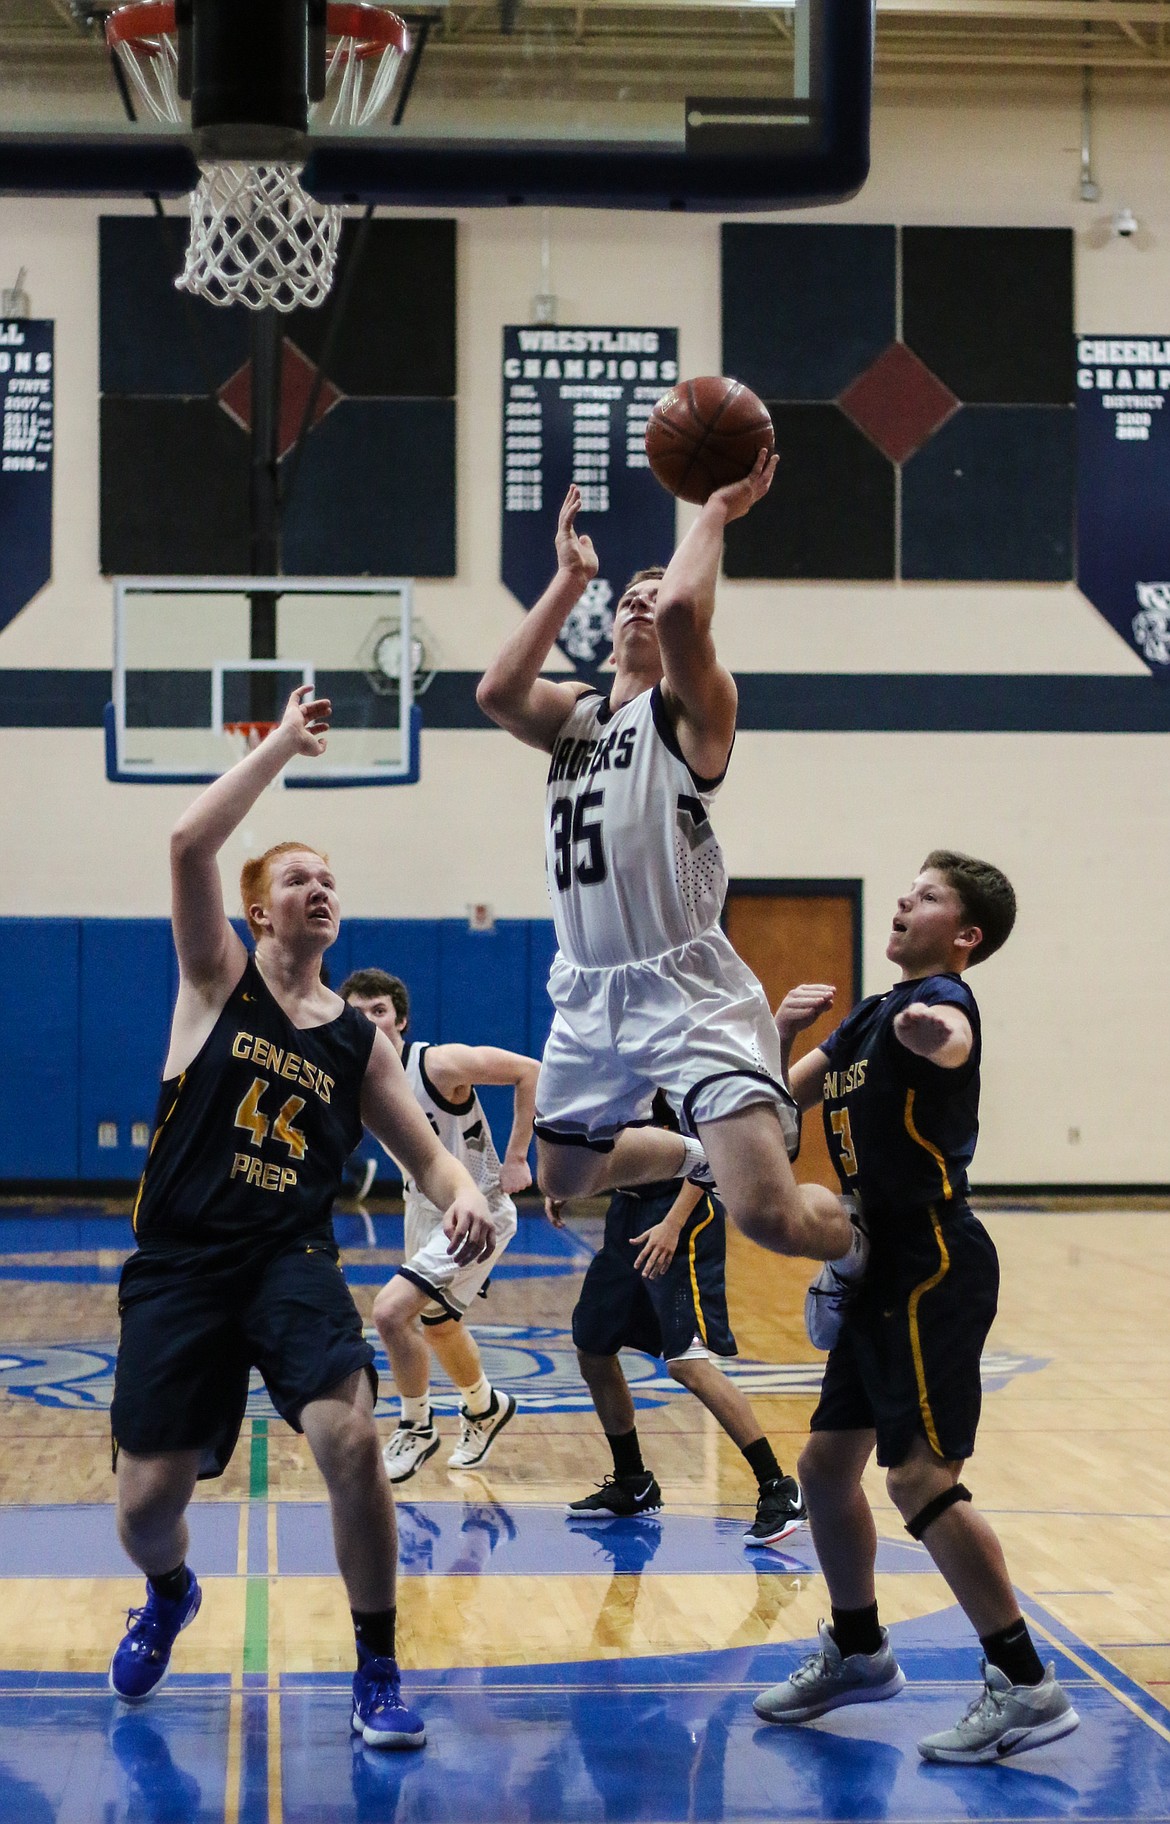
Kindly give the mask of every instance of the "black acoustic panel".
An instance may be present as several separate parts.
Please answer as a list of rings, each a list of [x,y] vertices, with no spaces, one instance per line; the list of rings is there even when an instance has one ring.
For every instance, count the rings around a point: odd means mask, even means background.
[[[890,580],[895,575],[895,472],[892,464],[850,423],[835,405],[797,405],[769,401],[781,463],[769,494],[744,518],[731,522],[725,533],[724,573],[731,578]]]
[[[723,371],[745,382],[764,398],[794,401],[833,399],[896,337],[897,230],[887,226],[800,224],[725,224],[722,229]]]
[[[249,571],[249,442],[215,402],[204,399],[131,398],[107,397],[101,403],[101,568],[105,574],[236,574]]]
[[[349,400],[338,404],[309,439],[284,520],[284,568],[290,574],[452,576],[455,572],[455,408],[452,400]]]
[[[1069,404],[1074,397],[1073,238],[1070,230],[1013,228],[904,228],[903,234],[903,333],[905,342],[963,401],[975,403]]]
[[[137,216],[101,216],[99,223],[100,285],[100,388],[103,394],[128,394],[182,397],[212,394],[246,360],[249,350],[249,314],[245,309],[220,308],[177,291],[173,281],[182,268],[188,229],[187,217]]]
[[[321,363],[339,305],[344,307],[326,367],[330,379],[347,395],[389,397],[453,397],[456,390],[456,237],[454,220],[372,220],[366,228],[352,220],[345,221],[332,293],[321,308],[295,310],[288,318],[288,333],[314,362]],[[357,254],[356,269],[348,271]]]
[[[1063,581],[1073,572],[1073,491],[1075,452],[1075,416],[1067,407],[979,406],[962,408],[902,470],[902,575],[909,580],[999,581]],[[996,655],[988,653],[988,669],[994,669]]]

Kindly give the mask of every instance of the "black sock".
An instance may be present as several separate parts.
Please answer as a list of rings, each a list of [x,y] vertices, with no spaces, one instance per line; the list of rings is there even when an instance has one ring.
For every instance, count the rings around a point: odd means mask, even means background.
[[[855,1654],[872,1655],[880,1650],[882,1643],[877,1601],[870,1605],[856,1609],[831,1609],[831,1631],[843,1659]]]
[[[980,1638],[987,1661],[1003,1672],[1012,1685],[1036,1686],[1043,1681],[1044,1670],[1023,1617],[1005,1628]]]
[[[396,1609],[392,1607],[381,1611],[361,1612],[350,1609],[356,1641],[370,1653],[381,1658],[393,1658],[395,1654],[395,1637]]]
[[[762,1437],[749,1445],[742,1448],[742,1453],[753,1472],[761,1489],[767,1482],[782,1478],[783,1472],[776,1458],[770,1442],[766,1438]]]
[[[177,1602],[186,1594],[188,1578],[187,1566],[184,1560],[175,1569],[167,1573],[148,1577],[148,1584],[154,1592],[168,1601]]]
[[[645,1468],[641,1454],[636,1427],[623,1434],[606,1434],[613,1458],[615,1476],[619,1478],[630,1477],[644,1473]]]

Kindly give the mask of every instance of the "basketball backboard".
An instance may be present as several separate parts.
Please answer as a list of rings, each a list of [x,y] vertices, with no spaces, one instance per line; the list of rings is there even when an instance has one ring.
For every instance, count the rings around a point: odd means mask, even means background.
[[[220,775],[246,751],[242,729],[278,721],[292,689],[304,682],[333,702],[332,724],[325,755],[293,760],[282,777],[286,786],[307,788],[409,784],[417,781],[420,713],[414,701],[415,642],[412,631],[410,579],[132,577],[115,581],[113,698],[106,715],[108,778],[119,783],[204,783]]]
[[[842,197],[856,191],[867,173],[874,0],[461,0],[412,5],[401,5],[412,42],[378,118],[346,129],[313,120],[305,182],[315,196],[333,201],[433,205],[525,203],[736,210]],[[43,0],[9,0],[42,26],[20,39],[0,25],[0,191],[177,195],[193,188],[197,172],[186,126],[163,126],[119,89],[104,38],[105,0],[72,0],[71,9]]]

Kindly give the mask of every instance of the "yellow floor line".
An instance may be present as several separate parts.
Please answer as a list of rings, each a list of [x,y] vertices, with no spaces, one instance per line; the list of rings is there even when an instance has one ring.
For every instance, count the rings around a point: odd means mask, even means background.
[[[1163,1739],[1170,1743],[1170,1729],[1151,1716],[1131,1697],[1119,1688],[1085,1660],[1064,1641],[1060,1639],[1032,1615],[1026,1615],[1029,1626],[1033,1628],[1070,1660],[1096,1684],[1100,1686]]]

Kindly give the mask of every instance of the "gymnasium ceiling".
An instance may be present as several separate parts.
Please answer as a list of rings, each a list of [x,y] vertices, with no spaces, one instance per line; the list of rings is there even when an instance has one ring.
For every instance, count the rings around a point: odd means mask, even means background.
[[[728,0],[490,0],[443,0],[431,6],[406,2],[401,11],[433,20],[420,82],[442,70],[465,95],[490,82],[500,60],[515,61],[518,40],[535,61],[571,62],[574,81],[606,80],[620,66],[643,86],[659,72],[669,87],[688,66],[701,65],[709,91],[730,90],[757,56],[783,54],[791,33],[791,12],[762,0],[732,6]],[[1170,72],[1170,0],[878,0],[877,85],[991,79],[998,74],[1058,79],[1084,67],[1138,77]],[[73,90],[110,85],[100,32],[83,24],[85,14],[108,10],[99,0],[0,0],[0,61],[11,81],[37,77]]]

